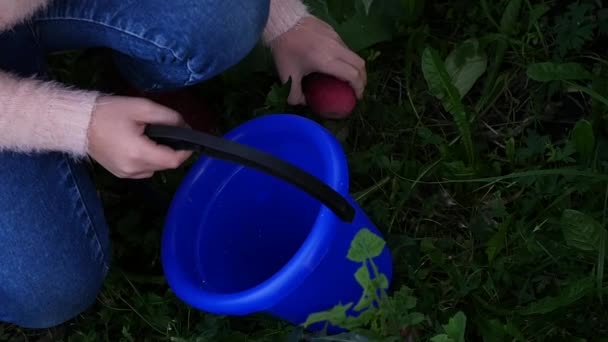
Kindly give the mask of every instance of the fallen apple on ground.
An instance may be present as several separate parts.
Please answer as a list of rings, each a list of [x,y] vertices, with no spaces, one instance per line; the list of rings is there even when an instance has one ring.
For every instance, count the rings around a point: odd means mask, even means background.
[[[349,83],[341,80],[333,76],[319,73],[312,73],[303,78],[302,83],[303,92],[305,96],[307,104],[314,112],[326,118],[335,119],[341,119],[350,115],[354,109],[357,103],[356,95]]]

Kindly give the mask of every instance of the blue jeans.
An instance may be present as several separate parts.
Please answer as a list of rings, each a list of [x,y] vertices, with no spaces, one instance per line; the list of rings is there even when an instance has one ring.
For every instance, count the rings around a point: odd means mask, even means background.
[[[215,76],[237,63],[248,54],[258,41],[267,19],[269,8],[269,0],[55,0],[52,6],[25,23],[0,35],[0,68],[28,76],[35,73],[45,75],[45,54],[54,51],[95,47],[112,48],[117,67],[131,83],[143,90],[166,90],[192,85]],[[93,304],[108,272],[111,254],[108,230],[101,203],[85,164],[60,153],[30,155],[4,152],[0,154],[0,321],[28,328],[44,328],[58,325],[75,317]]]

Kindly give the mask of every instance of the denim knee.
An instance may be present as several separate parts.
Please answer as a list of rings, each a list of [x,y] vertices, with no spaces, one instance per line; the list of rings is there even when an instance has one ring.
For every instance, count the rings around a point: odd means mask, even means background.
[[[121,0],[86,1],[56,0],[47,9],[36,16],[32,23],[39,43],[46,51],[58,51],[102,46],[114,50],[118,69],[137,87],[144,90],[177,88],[194,84],[213,77],[241,61],[259,42],[267,22],[270,9],[270,0],[171,0],[126,1]]]
[[[163,16],[162,23],[149,26],[146,33],[142,35],[152,42],[156,48],[156,56],[148,58],[139,58],[123,53],[117,57],[118,66],[136,86],[145,90],[154,90],[173,89],[196,84],[214,77],[238,63],[248,55],[259,42],[268,19],[270,0],[209,0],[205,1],[177,0],[169,2],[164,2],[175,15],[171,17]],[[165,5],[159,5],[161,9]]]
[[[239,62],[248,55],[259,41],[263,30],[266,24],[269,12],[269,0],[250,0],[246,1],[238,0],[218,0],[213,14],[197,13],[192,16],[205,18],[205,23],[189,21],[187,30],[189,38],[184,43],[190,45],[188,49],[190,51],[185,65],[191,75],[185,84],[189,85],[212,77],[226,70]],[[210,10],[199,5],[193,7],[202,13]]]
[[[105,271],[93,269],[83,273],[81,269],[68,269],[56,274],[50,279],[43,279],[43,283],[31,282],[18,289],[14,289],[13,293],[4,294],[10,299],[6,307],[11,308],[7,321],[21,327],[35,329],[42,329],[54,327],[75,318],[93,305],[102,287]],[[36,270],[29,270],[29,272],[36,272]]]
[[[29,328],[45,328],[54,326],[72,319],[93,304],[107,274],[110,260],[110,241],[102,207],[85,165],[60,154],[31,155],[11,153],[0,153],[0,230],[0,314],[0,322],[6,322]]]

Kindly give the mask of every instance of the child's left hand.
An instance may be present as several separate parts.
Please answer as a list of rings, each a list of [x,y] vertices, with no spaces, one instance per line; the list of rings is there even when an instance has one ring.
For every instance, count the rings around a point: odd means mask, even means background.
[[[303,77],[310,73],[317,72],[328,74],[349,83],[359,99],[362,97],[367,80],[365,61],[347,47],[340,37],[330,25],[313,16],[304,17],[294,28],[286,32],[270,43],[274,60],[281,80],[284,84],[291,76],[292,82],[288,101],[289,105],[306,105],[306,100],[302,90],[301,82]]]

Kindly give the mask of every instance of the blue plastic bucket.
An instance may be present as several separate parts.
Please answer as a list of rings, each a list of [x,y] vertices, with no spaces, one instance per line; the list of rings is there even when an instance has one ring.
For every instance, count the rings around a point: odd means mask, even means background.
[[[322,126],[311,120],[292,114],[275,114],[256,118],[227,133],[224,139],[262,151],[283,161],[288,162],[315,177],[345,199],[354,210],[351,220],[340,218],[336,212],[297,186],[269,173],[231,161],[204,155],[192,166],[173,198],[165,224],[162,240],[162,263],[169,286],[180,299],[197,309],[219,315],[247,315],[257,313],[265,313],[297,325],[302,324],[311,313],[327,310],[340,303],[357,303],[363,291],[353,275],[361,265],[346,258],[353,237],[362,229],[368,229],[381,237],[380,233],[349,194],[349,173],[345,155],[338,141]],[[374,259],[379,271],[392,280],[392,262],[389,250],[386,246],[382,253]],[[317,324],[310,329],[322,329],[324,324]],[[338,331],[331,327],[328,331]]]

